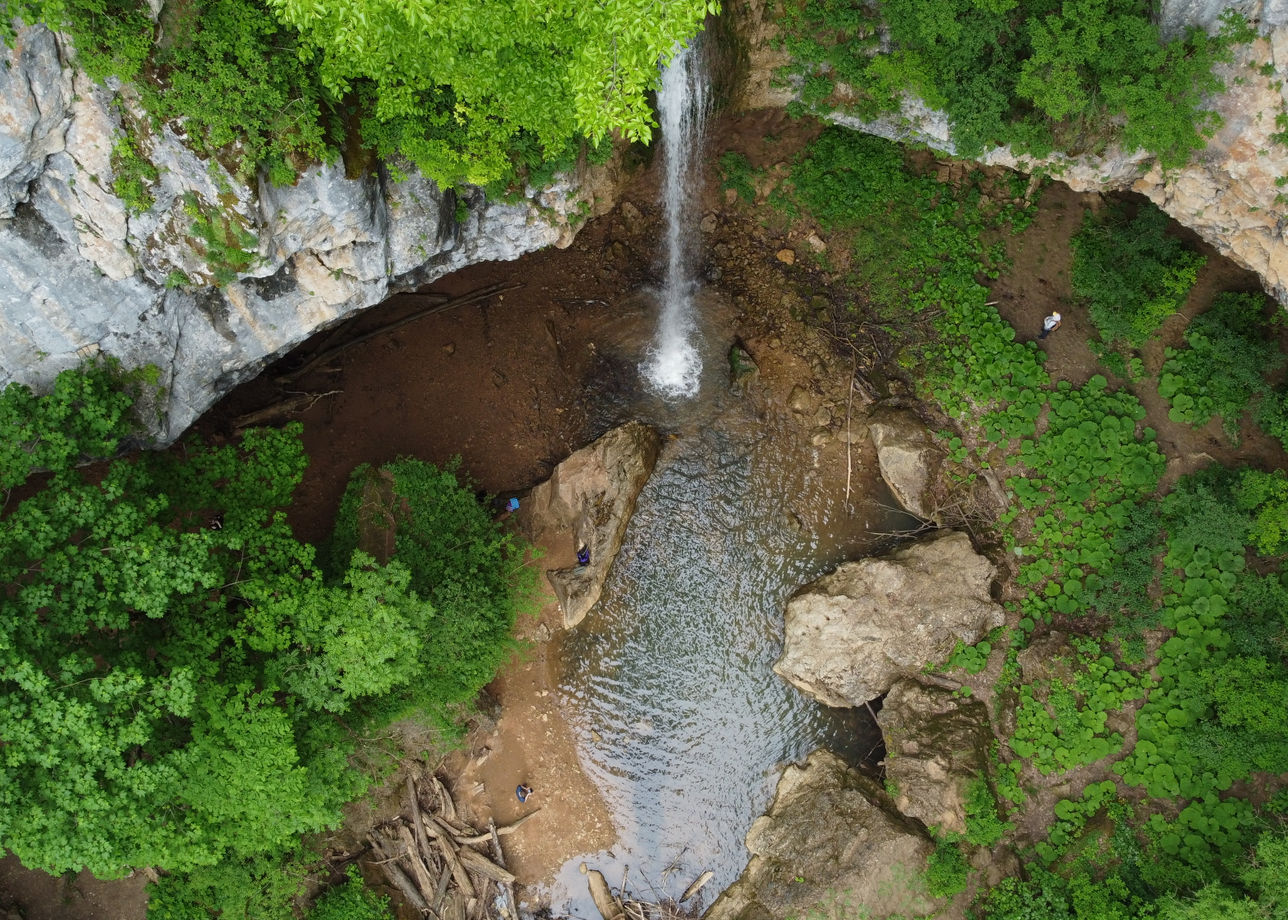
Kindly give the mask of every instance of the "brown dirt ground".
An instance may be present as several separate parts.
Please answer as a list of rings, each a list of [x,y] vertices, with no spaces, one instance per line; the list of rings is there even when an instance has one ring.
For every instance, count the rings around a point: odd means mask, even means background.
[[[536,252],[515,262],[478,265],[442,279],[426,290],[458,295],[497,281],[520,281],[523,286],[478,304],[429,317],[355,348],[293,384],[278,384],[274,376],[322,347],[398,318],[416,306],[411,298],[397,298],[315,338],[228,397],[195,426],[195,433],[215,441],[232,437],[234,419],[298,391],[330,393],[299,415],[311,462],[290,517],[302,540],[324,540],[349,473],[359,463],[378,464],[405,454],[441,463],[456,456],[480,489],[499,494],[518,494],[547,477],[557,462],[619,421],[603,394],[628,385],[634,374],[600,344],[632,317],[622,295],[657,282],[656,250],[661,214],[654,202],[655,176],[646,168],[625,188],[622,206],[585,227],[567,250]],[[597,851],[612,840],[611,819],[578,765],[574,742],[551,693],[559,677],[558,609],[549,602],[538,617],[520,624],[519,635],[531,644],[489,687],[495,719],[483,718],[462,748],[443,763],[417,756],[435,741],[406,732],[407,770],[437,769],[453,778],[456,798],[475,820],[508,823],[524,812],[536,815],[507,841],[507,855],[522,884],[538,883],[575,853]],[[766,402],[782,408],[796,383],[834,398],[850,359],[829,349],[798,320],[831,280],[808,243],[809,226],[765,226],[708,178],[704,200],[705,270],[733,299],[740,335],[759,364]],[[1081,382],[1098,370],[1086,343],[1093,335],[1084,315],[1068,306],[1068,241],[1086,207],[1097,207],[1099,196],[1081,196],[1052,183],[1033,227],[1011,247],[1012,269],[992,287],[1000,310],[1022,335],[1036,334],[1042,317],[1058,306],[1066,318],[1061,329],[1043,343],[1052,376]],[[0,862],[0,908],[20,904],[29,920],[135,920],[145,914],[141,878],[109,883],[83,878],[67,881],[24,871],[10,858]],[[791,122],[780,112],[763,112],[715,125],[710,151],[742,150],[756,167],[774,170],[819,129],[809,121]],[[1148,382],[1136,388],[1178,472],[1236,455],[1215,429],[1195,432],[1167,421],[1165,408]],[[352,854],[364,829],[399,810],[403,774],[400,770],[383,789],[348,811],[346,829],[323,842],[335,854]],[[1255,278],[1211,257],[1185,315],[1220,289],[1256,290]],[[1249,436],[1237,455],[1268,467],[1288,465],[1279,445]],[[548,545],[543,566],[572,564],[572,546]],[[825,451],[831,475],[844,477],[844,448],[835,443]],[[855,469],[876,468],[867,442],[855,445]],[[519,781],[531,783],[537,794],[526,806],[517,802],[513,789]],[[1177,342],[1183,322],[1178,316],[1164,327],[1163,342]],[[1145,353],[1151,372],[1161,364],[1161,344]],[[789,266],[779,254],[787,248],[796,255]]]

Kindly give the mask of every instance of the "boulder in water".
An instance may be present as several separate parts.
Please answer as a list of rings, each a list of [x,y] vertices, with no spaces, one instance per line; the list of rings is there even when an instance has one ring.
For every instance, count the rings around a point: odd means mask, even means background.
[[[936,912],[936,902],[926,892],[922,874],[934,843],[915,823],[883,807],[880,787],[825,749],[813,752],[803,766],[789,765],[781,776],[770,810],[754,822],[745,840],[752,857],[741,877],[716,900],[704,920],[759,920],[763,918],[857,916],[873,918],[923,916]]]
[[[943,503],[944,486],[941,477],[941,468],[945,458],[945,452],[935,445],[931,432],[915,413],[906,409],[876,411],[869,421],[869,434],[876,448],[881,475],[894,496],[905,509],[920,518],[943,524],[939,509]]]
[[[886,692],[898,678],[919,672],[926,664],[939,664],[949,657],[958,641],[971,645],[1004,622],[1004,610],[991,599],[989,591],[995,572],[989,560],[975,552],[967,534],[942,531],[885,556],[843,564],[836,571],[805,587],[787,603],[784,651],[773,670],[828,706],[857,706]]]
[[[581,621],[598,600],[609,571],[620,547],[638,496],[657,462],[660,440],[656,431],[636,421],[611,431],[560,463],[550,478],[533,489],[525,511],[536,539],[547,533],[551,539],[560,539],[561,532],[570,535],[575,549],[584,546],[589,550],[590,563],[546,572],[562,608],[564,628],[572,628]]]

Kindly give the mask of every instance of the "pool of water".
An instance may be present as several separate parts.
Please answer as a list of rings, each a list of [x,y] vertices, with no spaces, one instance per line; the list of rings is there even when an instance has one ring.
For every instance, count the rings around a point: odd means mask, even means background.
[[[866,493],[845,510],[842,493],[820,477],[798,427],[730,394],[722,375],[728,364],[717,354],[703,366],[715,368],[697,400],[679,405],[640,402],[625,411],[665,430],[662,455],[641,496],[600,603],[564,642],[560,697],[585,769],[602,791],[616,822],[619,840],[611,849],[570,859],[546,893],[555,912],[593,918],[581,864],[600,869],[615,886],[629,870],[629,886],[639,897],[676,897],[699,873],[710,868],[716,876],[703,892],[707,904],[740,874],[748,859],[743,840],[753,820],[767,808],[782,767],[823,744],[858,764],[879,757],[880,735],[866,709],[835,710],[820,706],[773,673],[772,665],[781,652],[784,603],[798,588],[844,560],[870,553],[910,520],[880,507],[894,503],[869,478],[855,481]]]

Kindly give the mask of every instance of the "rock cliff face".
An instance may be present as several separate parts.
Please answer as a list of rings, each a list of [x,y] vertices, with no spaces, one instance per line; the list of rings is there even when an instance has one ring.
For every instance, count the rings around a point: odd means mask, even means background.
[[[400,180],[384,172],[348,180],[341,165],[314,166],[292,187],[240,183],[222,163],[197,156],[171,124],[151,132],[129,89],[98,86],[68,66],[60,38],[40,26],[21,31],[0,72],[0,387],[14,380],[39,386],[88,355],[101,352],[119,357],[128,366],[150,363],[160,366],[168,400],[157,434],[170,441],[222,394],[313,332],[404,289],[480,261],[513,259],[532,249],[569,242],[590,197],[566,181],[514,204],[487,201],[478,189],[458,198],[416,174]],[[135,213],[114,193],[113,147],[125,121],[140,152],[158,170],[150,207]],[[237,241],[229,252],[213,254],[205,236]]]
[[[1111,149],[1102,155],[1072,157],[1057,155],[1041,161],[1017,156],[1006,147],[988,151],[980,161],[1030,172],[1042,169],[1079,191],[1135,191],[1148,197],[1179,222],[1191,228],[1222,254],[1259,275],[1268,293],[1288,305],[1288,188],[1276,183],[1288,174],[1288,144],[1271,138],[1284,129],[1275,122],[1278,115],[1288,112],[1288,2],[1277,0],[1163,0],[1159,21],[1165,34],[1175,34],[1192,24],[1215,29],[1221,11],[1234,7],[1256,25],[1262,38],[1237,50],[1234,62],[1219,69],[1227,89],[1207,102],[1222,118],[1222,125],[1205,149],[1182,168],[1165,172],[1149,154]],[[751,0],[734,11],[748,50],[750,75],[740,104],[747,108],[779,107],[791,100],[794,91],[774,85],[769,75],[787,60],[769,44],[774,34],[772,4]],[[836,123],[892,139],[917,141],[950,154],[955,153],[945,115],[910,98],[898,116],[866,122],[838,112],[828,116]]]

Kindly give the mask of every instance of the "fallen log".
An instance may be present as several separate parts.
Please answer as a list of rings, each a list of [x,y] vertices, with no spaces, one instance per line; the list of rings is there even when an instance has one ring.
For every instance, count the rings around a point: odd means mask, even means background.
[[[538,808],[509,825],[497,827],[487,833],[470,836],[459,836],[455,837],[456,842],[461,845],[476,846],[488,843],[494,835],[506,836],[515,832],[527,821],[542,809]]]
[[[679,899],[679,903],[683,903],[692,897],[713,878],[714,874],[712,870],[706,870],[691,884],[685,890]]]
[[[624,910],[620,901],[612,894],[611,889],[602,873],[597,870],[590,870],[587,874],[588,885],[592,900],[604,920],[617,920],[624,915]]]
[[[515,880],[515,876],[475,850],[464,848],[459,851],[459,858],[465,870],[502,884],[512,884]]]
[[[343,390],[332,390],[321,393],[297,393],[266,407],[236,417],[232,422],[233,430],[238,431],[259,426],[283,416],[306,411],[322,398],[343,393]]]

